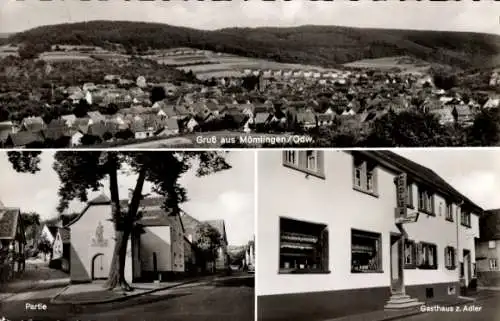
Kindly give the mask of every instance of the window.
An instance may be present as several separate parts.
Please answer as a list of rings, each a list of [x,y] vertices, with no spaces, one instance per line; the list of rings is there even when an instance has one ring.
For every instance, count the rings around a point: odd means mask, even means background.
[[[433,244],[427,243],[419,243],[418,247],[419,261],[418,267],[422,269],[437,269],[437,246]]]
[[[491,249],[495,249],[496,247],[496,241],[492,240],[494,241],[489,241],[488,244],[488,248]]]
[[[447,202],[446,205],[446,215],[445,217],[447,221],[453,222],[453,206],[451,202]]]
[[[421,211],[431,215],[434,215],[434,201],[433,194],[430,192],[424,189],[419,189],[419,202],[418,207],[420,212]]]
[[[464,278],[464,263],[462,262],[460,262],[460,278]]]
[[[322,224],[317,224],[284,218],[280,218],[280,264],[279,269],[280,273],[329,273],[328,257],[329,255],[328,236],[328,231],[326,225]]]
[[[405,240],[404,259],[404,268],[407,269],[415,268],[416,266],[416,246],[414,241],[409,240]]]
[[[353,188],[360,191],[370,194],[375,195],[377,194],[377,184],[376,167],[374,163],[355,157],[354,156],[353,163]]]
[[[465,226],[466,227],[471,227],[471,216],[470,212],[464,211],[462,209],[461,214],[461,225]]]
[[[496,270],[498,269],[497,260],[498,259],[489,259],[489,262],[490,270]]]
[[[324,167],[323,163],[324,153],[323,151],[311,150],[303,150],[299,151],[283,151],[283,165],[312,175],[320,177],[324,177]]]
[[[284,163],[286,164],[298,166],[298,151],[285,151],[284,154]]]
[[[413,208],[413,187],[412,183],[407,183],[407,187],[406,196],[407,200],[406,201],[407,206]]]
[[[446,247],[445,250],[445,265],[447,269],[452,270],[456,268],[456,255],[455,248],[451,247]]]
[[[351,235],[351,273],[359,273],[382,272],[381,240],[381,234],[361,231],[357,230],[352,230]]]

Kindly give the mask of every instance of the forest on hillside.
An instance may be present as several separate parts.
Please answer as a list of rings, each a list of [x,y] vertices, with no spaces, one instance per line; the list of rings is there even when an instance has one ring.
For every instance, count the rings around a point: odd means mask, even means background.
[[[492,66],[498,59],[500,52],[500,36],[488,34],[456,32],[374,29],[328,26],[305,26],[286,28],[229,28],[212,31],[201,30],[156,23],[117,21],[93,21],[89,22],[44,26],[36,28],[10,36],[9,41],[13,43],[29,43],[91,45],[109,48],[116,44],[120,44],[126,49],[133,48],[137,50],[189,47],[290,63],[314,64],[329,67],[361,59],[395,56],[411,56],[431,62],[464,68]]]

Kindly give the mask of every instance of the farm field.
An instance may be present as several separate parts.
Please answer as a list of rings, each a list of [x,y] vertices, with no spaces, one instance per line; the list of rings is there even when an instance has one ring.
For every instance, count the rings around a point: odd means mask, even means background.
[[[321,67],[309,65],[281,63],[268,60],[244,57],[226,54],[215,53],[211,52],[207,52],[204,54],[191,54],[171,56],[159,55],[147,57],[160,63],[174,66],[178,69],[185,71],[191,71],[200,79],[208,79],[212,77],[242,77],[245,69],[297,70],[306,70],[324,72],[331,71],[331,69],[326,69]]]
[[[352,62],[344,64],[345,67],[355,68],[359,68],[378,69],[386,70],[394,68],[398,68],[404,71],[411,72],[424,72],[430,68],[430,65],[427,63],[410,57],[404,56],[395,56],[393,57],[388,57],[372,59],[365,59]]]

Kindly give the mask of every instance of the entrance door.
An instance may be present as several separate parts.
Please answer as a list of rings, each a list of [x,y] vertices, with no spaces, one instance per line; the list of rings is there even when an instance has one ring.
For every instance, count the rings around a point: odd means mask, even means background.
[[[464,249],[463,252],[464,275],[465,285],[467,288],[469,284],[472,277],[472,271],[471,262],[470,251]]]
[[[403,270],[401,252],[402,251],[401,236],[393,234],[390,239],[390,256],[391,270],[390,268],[391,274],[391,292],[394,293],[402,292],[402,276]]]
[[[106,267],[106,263],[104,254],[100,253],[94,256],[92,260],[92,279],[95,280],[102,279],[106,279],[108,276],[108,272],[109,272]]]

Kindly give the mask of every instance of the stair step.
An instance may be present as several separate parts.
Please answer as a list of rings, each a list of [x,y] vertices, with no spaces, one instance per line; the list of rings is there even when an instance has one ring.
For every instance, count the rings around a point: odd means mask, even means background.
[[[418,299],[408,297],[404,298],[395,298],[391,297],[388,302],[389,303],[396,303],[394,304],[407,303],[416,302],[417,300]]]
[[[415,300],[415,301],[408,302],[404,303],[396,303],[388,302],[385,306],[384,308],[387,309],[395,310],[400,309],[405,309],[417,307],[422,305],[425,303],[419,302]]]
[[[405,298],[410,298],[410,296],[406,294],[394,294],[390,296],[391,300],[393,298],[398,298],[396,299]]]

